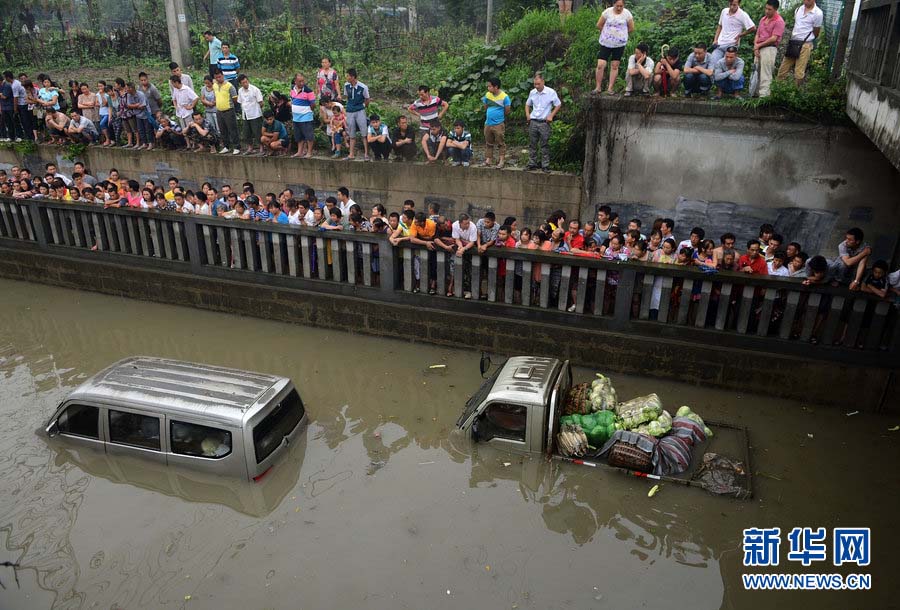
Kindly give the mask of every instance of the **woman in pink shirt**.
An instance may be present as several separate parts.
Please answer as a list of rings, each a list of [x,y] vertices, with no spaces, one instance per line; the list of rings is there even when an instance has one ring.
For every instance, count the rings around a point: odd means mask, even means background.
[[[142,202],[142,197],[140,184],[134,180],[128,180],[127,185],[128,189],[125,195],[126,203],[126,207],[140,209],[143,207]]]

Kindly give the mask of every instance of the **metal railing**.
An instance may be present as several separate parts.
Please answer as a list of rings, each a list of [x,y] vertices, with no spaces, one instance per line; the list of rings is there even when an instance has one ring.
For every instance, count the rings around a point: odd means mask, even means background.
[[[724,272],[709,274],[692,267],[621,262],[516,249],[491,248],[483,255],[458,256],[452,251],[409,244],[393,247],[384,235],[315,229],[174,213],[114,208],[41,199],[19,200],[0,198],[0,246],[30,249],[138,266],[153,266],[202,276],[329,292],[440,309],[466,308],[470,313],[525,318],[556,324],[587,325],[604,330],[716,344],[727,335],[735,347],[802,356],[867,355],[872,363],[884,364],[884,354],[897,355],[898,335],[897,311],[888,300],[831,286],[803,286],[799,280]]]

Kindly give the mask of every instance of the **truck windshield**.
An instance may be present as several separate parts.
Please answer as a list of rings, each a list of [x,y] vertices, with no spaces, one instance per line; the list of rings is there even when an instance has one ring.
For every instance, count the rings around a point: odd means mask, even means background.
[[[486,399],[497,378],[503,367],[499,366],[495,371],[488,379],[486,379],[478,390],[467,402],[464,411],[456,423],[458,427],[462,425]]]
[[[253,434],[257,463],[261,462],[271,455],[281,444],[284,438],[290,434],[303,417],[305,411],[303,404],[296,389],[292,389],[288,395],[262,420],[254,427]]]

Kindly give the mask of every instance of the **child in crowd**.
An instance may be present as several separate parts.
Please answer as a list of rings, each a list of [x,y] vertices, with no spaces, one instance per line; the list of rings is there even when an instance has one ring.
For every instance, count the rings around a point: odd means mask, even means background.
[[[343,112],[343,107],[339,104],[332,104],[331,110],[333,114],[330,124],[328,127],[328,132],[331,138],[331,144],[332,156],[335,158],[340,158],[342,154],[343,142],[346,124],[346,117]]]
[[[785,265],[786,254],[783,250],[779,250],[772,253],[772,258],[767,263],[767,267],[768,275],[779,277],[790,277],[790,270]]]

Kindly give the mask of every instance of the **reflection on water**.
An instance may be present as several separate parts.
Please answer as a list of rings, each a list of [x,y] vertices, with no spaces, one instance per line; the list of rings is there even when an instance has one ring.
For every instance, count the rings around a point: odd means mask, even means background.
[[[819,490],[847,489],[844,509],[862,515],[866,484],[853,478],[815,480],[816,473],[794,473],[793,485],[763,482],[757,490],[763,502],[742,503],[708,496],[697,490],[669,486],[649,500],[646,483],[623,475],[473,445],[453,427],[465,399],[480,383],[477,354],[363,337],[0,280],[0,439],[0,561],[19,562],[22,590],[0,590],[0,608],[123,608],[183,606],[188,595],[191,608],[548,608],[635,607],[742,607],[755,600],[738,587],[740,529],[752,525],[827,524],[835,505],[815,498]],[[111,362],[133,354],[178,358],[292,377],[312,418],[305,436],[260,484],[234,481],[72,446],[62,436],[48,440],[35,434],[69,390]],[[761,468],[790,479],[793,460],[773,459],[780,445],[796,447],[788,432],[771,426],[790,406],[745,401],[729,412],[723,394],[653,381],[654,389],[717,417],[723,414],[770,433],[758,440]],[[822,413],[801,425],[824,443],[839,442],[833,417]],[[616,377],[620,396],[647,393],[647,379]],[[877,441],[853,451],[888,451],[892,446]],[[823,449],[805,459],[841,460]],[[855,604],[826,599],[822,606],[849,607]],[[851,464],[837,462],[836,473],[852,472]],[[447,364],[435,374],[429,364]]]

